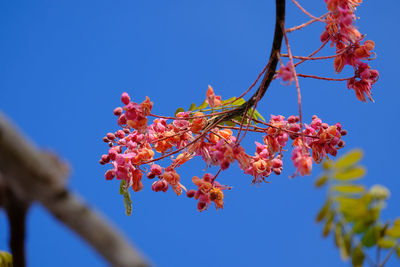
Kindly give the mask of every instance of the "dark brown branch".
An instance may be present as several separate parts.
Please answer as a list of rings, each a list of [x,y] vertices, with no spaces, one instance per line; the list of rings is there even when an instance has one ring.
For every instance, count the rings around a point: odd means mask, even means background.
[[[86,241],[113,266],[130,267],[148,266],[149,265],[135,249],[98,213],[88,206],[76,195],[70,192],[66,187],[66,173],[64,165],[58,161],[55,156],[50,156],[40,151],[19,134],[11,125],[0,112],[0,171],[4,181],[11,189],[19,199],[27,202],[34,201],[38,201],[52,214]]]
[[[12,191],[10,187],[5,187],[4,206],[8,217],[10,232],[9,243],[13,260],[13,267],[25,267],[25,233],[26,227],[25,222],[29,204],[19,199]]]
[[[247,110],[254,106],[254,104],[262,98],[267,90],[275,74],[278,61],[278,56],[280,52],[283,38],[284,25],[285,21],[285,0],[276,0],[276,15],[275,30],[273,42],[271,51],[269,59],[267,66],[268,67],[263,79],[258,89],[251,98],[247,100],[244,104],[228,113],[217,117],[210,123],[213,124],[217,121],[226,121],[232,119],[236,117],[244,114],[246,110]]]

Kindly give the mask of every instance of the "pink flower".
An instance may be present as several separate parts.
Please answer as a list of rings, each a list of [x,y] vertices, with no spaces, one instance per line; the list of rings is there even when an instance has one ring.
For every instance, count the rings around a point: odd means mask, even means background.
[[[309,153],[305,148],[301,147],[295,147],[293,150],[292,155],[292,159],[293,163],[296,168],[296,174],[300,173],[301,176],[308,175],[310,175],[312,168],[312,159]]]
[[[206,95],[206,101],[209,105],[212,108],[217,107],[221,105],[221,96],[217,96],[214,94],[214,90],[213,89],[209,84],[208,89]]]
[[[282,80],[289,83],[290,84],[292,83],[294,79],[293,70],[293,66],[290,61],[286,64],[286,66],[280,68],[277,75],[277,78],[282,78]]]

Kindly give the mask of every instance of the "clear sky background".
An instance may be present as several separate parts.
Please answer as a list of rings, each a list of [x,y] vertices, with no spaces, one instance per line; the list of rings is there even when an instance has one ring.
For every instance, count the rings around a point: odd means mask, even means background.
[[[118,129],[112,109],[120,104],[120,95],[124,90],[140,103],[147,95],[154,103],[153,113],[171,115],[179,105],[188,108],[191,102],[202,103],[209,83],[223,99],[238,95],[253,82],[266,63],[272,40],[275,8],[274,1],[205,0],[201,1],[72,0],[66,1],[39,0],[35,1],[0,1],[0,109],[8,115],[26,135],[42,148],[51,150],[70,163],[72,170],[68,188],[84,197],[89,205],[103,213],[157,266],[349,266],[342,262],[331,238],[322,239],[320,226],[313,220],[325,197],[325,190],[316,190],[312,185],[321,168],[315,167],[311,177],[288,179],[294,171],[286,154],[285,169],[281,176],[271,176],[271,184],[251,186],[251,177],[242,174],[236,165],[220,175],[220,181],[235,188],[226,194],[224,210],[215,211],[214,206],[199,214],[194,200],[177,196],[170,191],[165,194],[150,191],[151,181],[144,180],[145,190],[133,196],[133,216],[126,217],[117,181],[105,181],[103,174],[106,168],[98,164],[99,157],[108,149],[101,140],[105,133]],[[400,2],[396,0],[381,1],[366,1],[357,12],[360,31],[376,42],[377,59],[372,62],[372,67],[378,69],[381,76],[373,91],[375,103],[361,103],[343,82],[325,82],[301,79],[305,123],[310,121],[314,113],[329,123],[341,122],[350,133],[344,139],[348,145],[339,154],[360,146],[365,152],[364,164],[368,167],[367,185],[382,184],[390,188],[392,195],[383,214],[384,220],[400,216],[400,179],[398,170],[400,95],[398,82]],[[30,266],[107,266],[102,258],[73,233],[62,225],[36,203],[29,212],[27,227],[27,258]],[[270,114],[289,116],[298,112],[295,86],[282,86],[279,81],[274,81],[258,108],[268,118]],[[289,35],[295,55],[306,55],[320,46],[319,36],[325,26],[315,23],[311,28]],[[320,63],[307,63],[299,70],[303,73],[335,77],[331,60]],[[180,170],[182,182],[190,188],[192,175],[203,175],[204,164],[199,159]],[[287,26],[294,26],[309,19],[288,1]],[[8,227],[4,212],[0,214],[0,250],[7,250]],[[302,1],[309,11],[316,15],[325,13],[325,2],[320,1]],[[253,152],[255,137],[250,135],[246,146]],[[387,266],[400,266],[394,256]],[[350,67],[346,67],[341,77],[350,76]],[[321,55],[330,55],[335,52],[328,47]]]

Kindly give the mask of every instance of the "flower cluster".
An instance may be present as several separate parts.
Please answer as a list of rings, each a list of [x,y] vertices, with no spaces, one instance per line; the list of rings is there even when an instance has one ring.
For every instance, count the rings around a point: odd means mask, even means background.
[[[372,101],[371,92],[372,85],[378,80],[379,74],[377,70],[371,69],[369,65],[361,60],[371,60],[372,51],[375,46],[374,42],[369,40],[363,41],[364,37],[356,28],[353,23],[356,18],[354,12],[357,6],[361,4],[362,0],[325,0],[329,13],[326,19],[326,25],[325,30],[321,35],[321,42],[331,41],[331,45],[336,47],[336,56],[334,62],[334,68],[337,73],[340,73],[345,65],[349,65],[353,67],[355,71],[355,76],[348,80],[348,88],[354,90],[359,100],[365,102],[367,97]]]
[[[296,174],[309,175],[312,167],[312,159],[318,163],[329,154],[335,156],[339,148],[343,147],[344,143],[340,137],[346,133],[341,128],[340,124],[330,126],[314,116],[312,122],[302,130],[297,116],[291,116],[286,119],[282,116],[272,116],[268,123],[263,122],[257,126],[253,124],[248,126],[250,131],[263,133],[262,143],[257,142],[254,156],[246,153],[233,134],[239,128],[234,126],[230,127],[219,124],[210,124],[208,117],[213,115],[200,111],[178,112],[175,117],[164,117],[151,114],[153,104],[148,98],[139,104],[132,101],[127,93],[123,93],[121,99],[124,107],[118,107],[114,110],[118,124],[122,128],[114,133],[108,133],[103,139],[110,147],[107,154],[101,156],[100,164],[111,164],[111,169],[106,171],[105,176],[107,180],[115,179],[124,181],[125,191],[131,187],[135,193],[143,189],[143,174],[149,179],[155,179],[151,187],[154,192],[166,192],[170,188],[179,196],[186,188],[181,182],[180,176],[177,171],[180,166],[195,157],[200,157],[208,167],[216,166],[220,170],[217,175],[205,174],[202,179],[195,176],[192,181],[199,189],[187,191],[187,196],[198,200],[198,211],[206,210],[213,201],[217,209],[222,208],[224,195],[222,191],[230,188],[215,181],[220,171],[228,169],[235,161],[243,172],[253,177],[252,183],[259,183],[265,180],[272,173],[281,174],[283,166],[283,153],[289,140],[293,140],[294,149],[292,159],[297,170]],[[206,94],[208,105],[216,107],[222,103],[220,97],[216,97],[210,86]],[[154,162],[170,159],[170,163],[164,168]],[[155,116],[152,124],[148,123],[148,116]]]

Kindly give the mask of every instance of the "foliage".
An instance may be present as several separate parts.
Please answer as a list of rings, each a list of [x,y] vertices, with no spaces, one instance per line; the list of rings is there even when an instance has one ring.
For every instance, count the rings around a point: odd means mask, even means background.
[[[12,267],[13,265],[12,257],[10,253],[4,251],[0,251],[0,266],[3,267]]]
[[[383,222],[380,217],[382,209],[386,207],[386,201],[389,197],[390,193],[388,189],[381,185],[375,185],[367,189],[361,182],[366,172],[365,168],[359,164],[362,157],[362,150],[353,150],[335,161],[328,160],[323,163],[324,172],[315,182],[316,187],[320,188],[326,186],[328,195],[325,203],[320,210],[315,220],[323,225],[323,236],[326,237],[332,233],[335,244],[340,251],[341,256],[343,260],[351,259],[353,267],[362,266],[366,258],[372,266],[383,267],[392,253],[396,251],[400,260],[400,217],[391,222],[387,221]],[[376,250],[377,256],[375,261],[367,255],[373,247]],[[380,256],[381,250],[387,251],[386,258],[381,261]]]

